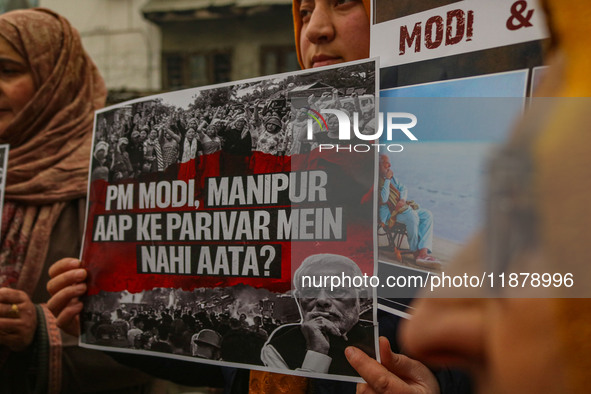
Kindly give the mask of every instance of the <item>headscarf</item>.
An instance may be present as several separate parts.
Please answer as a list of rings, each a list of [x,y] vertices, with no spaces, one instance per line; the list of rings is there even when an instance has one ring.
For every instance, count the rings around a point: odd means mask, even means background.
[[[280,128],[282,128],[282,123],[281,119],[277,116],[273,115],[274,116],[271,116],[265,120],[265,125],[270,124],[272,124]]]
[[[28,63],[36,89],[35,95],[0,135],[0,143],[10,143],[2,226],[2,247],[0,255],[0,286],[11,286],[24,290],[30,295],[36,286],[47,255],[51,230],[67,202],[86,195],[94,110],[103,106],[106,98],[106,86],[95,65],[83,49],[79,34],[65,18],[47,9],[30,9],[10,12],[0,15],[0,33]]]
[[[190,142],[186,137],[184,141],[181,163],[185,163],[192,159],[195,159],[197,155],[198,143],[198,138],[197,133],[194,129],[190,128],[187,132],[191,129],[195,134],[194,138]]]
[[[96,144],[93,155],[95,159],[99,160],[99,155],[97,154],[101,151],[103,151],[103,155],[106,156],[109,150],[109,146],[107,142],[103,141],[100,141]]]
[[[47,9],[12,11],[0,16],[0,33],[29,64],[37,91],[32,99],[0,136],[0,142],[10,144],[6,193],[6,199],[37,205],[69,200],[85,196],[94,110],[103,106],[106,95],[105,85],[94,64],[83,49],[79,35],[66,19]]]
[[[562,75],[554,77],[558,83],[556,92],[552,92],[552,96],[579,97],[589,97],[591,93],[591,76],[589,72],[591,65],[591,57],[582,37],[588,36],[591,30],[586,22],[591,18],[591,5],[587,2],[572,0],[559,1],[555,0],[545,0],[544,4],[547,10],[553,44],[557,47],[563,58],[568,63],[553,68],[560,71]]]
[[[587,148],[591,140],[589,132],[589,98],[579,99],[577,97],[591,97],[591,53],[583,38],[591,34],[591,28],[588,21],[591,17],[591,3],[587,1],[571,0],[547,0],[543,2],[546,7],[555,51],[554,61],[543,84],[542,96],[576,97],[557,102],[564,104],[553,111],[553,116],[544,121],[546,125],[534,151],[538,169],[536,178],[540,189],[548,185],[559,188],[567,187],[566,199],[561,199],[560,215],[550,208],[553,202],[551,197],[540,193],[538,212],[542,212],[541,235],[544,255],[563,272],[572,272],[575,278],[589,277],[588,251],[589,237],[587,230],[591,221],[591,212],[588,201],[590,185],[590,169]],[[591,299],[555,298],[552,306],[557,312],[558,339],[561,345],[567,382],[564,392],[577,393],[587,393],[591,384],[589,369],[591,365],[591,344],[588,339],[591,332]]]
[[[294,28],[295,42],[296,50],[300,67],[304,69],[303,62],[301,57],[300,40],[300,36],[302,25],[302,21],[300,15],[299,9],[301,0],[293,0],[292,5],[292,12]],[[369,21],[370,19],[371,12],[370,7],[370,0],[362,0],[366,13]]]

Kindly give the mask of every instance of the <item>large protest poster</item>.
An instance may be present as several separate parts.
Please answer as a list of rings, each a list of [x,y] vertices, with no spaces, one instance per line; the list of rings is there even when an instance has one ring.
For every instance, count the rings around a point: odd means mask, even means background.
[[[544,71],[542,60],[544,41],[548,36],[542,9],[536,1],[432,0],[418,2],[403,0],[374,0],[371,33],[371,54],[380,58],[380,112],[386,112],[394,108],[415,114],[418,120],[413,132],[419,140],[404,144],[404,151],[384,154],[399,184],[418,207],[430,213],[431,261],[416,259],[409,247],[407,228],[397,223],[393,226],[381,225],[378,233],[379,253],[379,274],[381,278],[418,276],[422,278],[415,286],[378,288],[379,309],[407,318],[407,305],[420,288],[432,289],[432,276],[444,272],[456,253],[482,225],[484,186],[487,159],[493,151],[507,136],[526,105],[525,98],[530,95]],[[383,212],[377,219],[382,222],[390,217]],[[383,203],[378,211],[387,211]]]
[[[373,196],[376,154],[338,148],[337,125],[319,113],[324,109],[337,109],[343,114],[356,112],[365,124],[375,117],[377,62],[365,61],[314,71],[305,71],[164,94],[127,102],[96,112],[84,245],[81,258],[90,273],[81,322],[81,346],[303,375],[360,380],[343,356],[345,346],[355,344],[375,356],[375,299],[372,289],[357,285],[329,287],[315,283],[304,288],[291,277],[320,272],[326,274],[373,275],[375,262],[375,208]],[[304,325],[326,341],[329,350],[310,360],[311,348],[301,332]]]

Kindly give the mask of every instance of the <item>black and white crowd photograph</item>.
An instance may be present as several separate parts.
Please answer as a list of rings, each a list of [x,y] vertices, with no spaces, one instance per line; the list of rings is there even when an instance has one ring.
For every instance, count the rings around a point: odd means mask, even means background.
[[[354,113],[359,115],[359,130],[374,130],[375,104],[375,62],[362,62],[343,67],[312,73],[284,74],[254,81],[173,92],[125,103],[97,113],[91,175],[92,180],[102,179],[108,182],[115,182],[127,179],[152,179],[156,173],[169,173],[173,176],[191,176],[200,171],[227,172],[232,170],[228,162],[253,168],[255,159],[253,153],[275,156],[289,156],[308,153],[324,143],[338,143],[338,127],[336,116],[325,116],[325,122],[319,122],[317,116],[322,109],[337,109],[347,114],[352,121]],[[221,156],[217,160],[204,158],[217,153]],[[308,136],[308,123],[312,124],[313,136]],[[205,164],[216,168],[204,169]]]

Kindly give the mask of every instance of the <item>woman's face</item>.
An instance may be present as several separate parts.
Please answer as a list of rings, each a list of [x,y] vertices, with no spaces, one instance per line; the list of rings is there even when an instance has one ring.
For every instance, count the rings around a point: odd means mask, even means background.
[[[369,56],[370,36],[370,25],[362,0],[300,0],[300,15],[302,22],[302,27],[300,37],[300,48],[304,68],[318,67],[366,58]]]
[[[105,161],[106,155],[106,151],[103,149],[99,149],[99,150],[95,152],[95,157],[100,164],[101,164]]]
[[[272,134],[275,134],[279,132],[280,128],[274,124],[270,123],[267,123],[266,126],[267,133],[268,132]]]
[[[32,74],[27,63],[5,39],[0,36],[0,132],[3,132],[33,97],[36,91]]]

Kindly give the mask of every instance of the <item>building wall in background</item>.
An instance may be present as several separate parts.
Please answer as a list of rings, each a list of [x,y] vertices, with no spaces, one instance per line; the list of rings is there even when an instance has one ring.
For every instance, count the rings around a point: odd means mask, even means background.
[[[156,12],[150,5],[154,1],[142,0],[38,0],[40,6],[52,9],[68,18],[79,31],[86,49],[94,60],[106,81],[110,94],[109,101],[114,102],[157,92],[212,84],[295,70],[299,68],[293,42],[293,31],[291,15],[291,2],[287,0],[258,0],[250,5],[230,1],[221,6],[204,6],[203,0],[183,0],[183,10],[178,9],[176,0],[161,2]]]
[[[146,0],[39,0],[39,5],[53,10],[65,16],[80,32],[85,48],[97,65],[105,80],[109,91],[118,90],[135,91],[139,93],[160,91],[161,87],[161,80],[160,61],[161,57],[160,34],[158,27],[145,19],[141,12],[141,7]]]
[[[232,16],[224,18],[169,22],[161,23],[162,39],[162,79],[164,88],[175,88],[196,86],[243,79],[264,75],[296,70],[299,68],[293,42],[293,33],[290,8],[283,7],[247,16]]]

